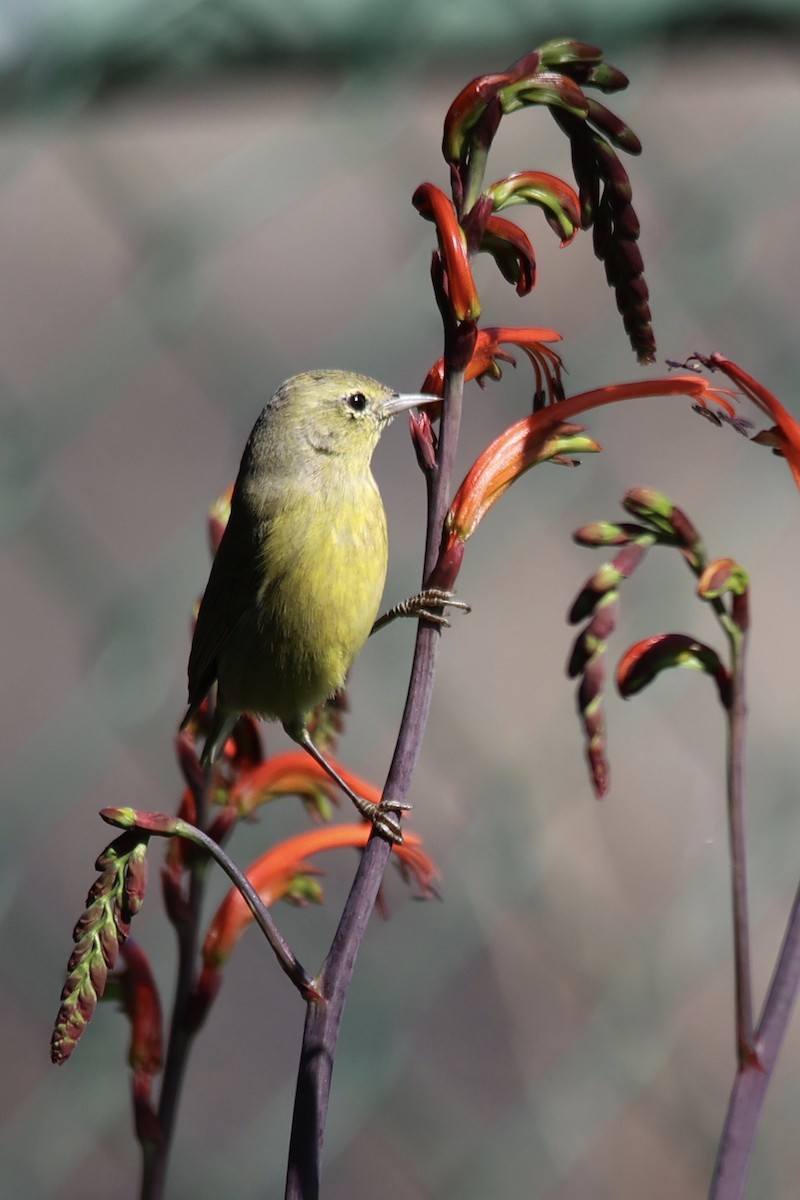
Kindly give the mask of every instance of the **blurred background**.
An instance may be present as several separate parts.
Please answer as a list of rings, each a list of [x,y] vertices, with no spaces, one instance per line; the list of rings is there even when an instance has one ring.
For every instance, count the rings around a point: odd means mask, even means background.
[[[610,102],[642,137],[643,158],[629,161],[660,351],[662,361],[719,349],[745,365],[797,414],[800,161],[799,27],[796,0],[698,4],[407,0],[403,3],[319,0],[129,0],[109,6],[78,0],[0,0],[0,371],[2,438],[3,791],[0,1146],[5,1195],[35,1200],[134,1196],[139,1165],[130,1119],[126,1021],[105,1005],[67,1067],[51,1067],[47,1051],[73,928],[109,832],[95,813],[108,804],[174,811],[181,791],[172,738],[183,710],[191,608],[207,577],[206,507],[234,476],[243,444],[263,401],[287,375],[312,366],[348,367],[414,390],[441,349],[428,275],[433,234],[409,203],[420,180],[448,184],[439,146],[446,107],[471,76],[500,69],[547,38],[568,35],[601,45],[632,86]],[[798,504],[788,471],[770,454],[693,416],[688,401],[671,399],[608,409],[589,420],[606,452],[572,472],[543,466],[509,492],[471,542],[459,586],[474,610],[444,637],[431,719],[413,789],[413,823],[442,868],[442,903],[414,904],[395,875],[386,884],[391,921],[374,920],[355,977],[336,1066],[326,1162],[326,1197],[447,1198],[703,1197],[734,1071],[731,944],[721,716],[707,680],[674,672],[629,705],[608,701],[612,794],[600,804],[591,795],[565,662],[572,639],[564,617],[578,587],[602,560],[570,542],[579,524],[619,515],[619,497],[634,484],[663,489],[699,523],[712,556],[735,556],[753,575],[749,756],[749,836],[756,1003],[760,1007],[800,871],[796,666]],[[168,1195],[196,1199],[280,1196],[303,1011],[255,931],[241,943],[189,1066]],[[545,324],[563,331],[568,391],[641,376],[586,236],[562,252],[537,212],[521,217],[536,245],[541,273],[535,294],[521,302],[487,261],[478,267],[485,324]],[[370,642],[353,672],[343,761],[377,783],[384,779],[402,709],[414,632],[409,623]],[[794,1022],[768,1096],[748,1195],[786,1200],[800,1194],[800,1031]],[[375,455],[393,542],[386,603],[409,595],[420,581],[424,492],[403,423],[397,422]],[[638,637],[671,628],[721,641],[679,561],[662,553],[625,590],[617,654]],[[526,111],[502,123],[488,178],[530,166],[570,177],[567,148],[547,113]],[[312,970],[327,948],[356,860],[327,856],[325,908],[278,911],[286,935]],[[522,364],[484,393],[471,384],[460,467],[530,402],[531,378]],[[136,928],[170,1002],[175,946],[161,909],[154,844],[151,889]],[[230,849],[242,864],[307,823],[299,804],[284,802],[237,832]]]

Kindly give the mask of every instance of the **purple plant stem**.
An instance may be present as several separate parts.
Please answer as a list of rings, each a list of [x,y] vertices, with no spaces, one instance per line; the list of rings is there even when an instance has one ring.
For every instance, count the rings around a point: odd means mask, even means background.
[[[753,1062],[738,1070],[732,1089],[709,1194],[709,1200],[740,1200],[744,1197],[751,1157],[764,1099],[800,986],[800,888],[798,888],[768,993],[756,1032],[757,1063]]]
[[[744,801],[744,752],[746,717],[746,703],[744,663],[747,632],[741,630],[732,638],[732,701],[728,716],[728,755],[727,780],[733,923],[734,933],[736,1034],[737,1061],[740,1071],[754,1056],[753,1012],[746,874],[746,847]]]
[[[316,983],[323,998],[308,1003],[297,1083],[285,1191],[286,1200],[318,1200],[322,1152],[334,1058],[341,1020],[357,956],[371,916],[390,853],[390,846],[381,837],[372,836],[365,849],[330,950]],[[440,632],[428,623],[419,625],[406,704],[383,796],[402,802],[408,794],[429,713]],[[464,370],[447,373],[438,452],[430,483],[425,561],[423,583],[428,579],[438,555],[444,518],[448,507],[462,409]]]
[[[755,1138],[766,1093],[800,985],[800,888],[796,895],[757,1030],[752,1031],[752,1010],[744,867],[743,766],[744,725],[746,713],[744,686],[744,654],[746,641],[748,597],[746,592],[740,597],[734,597],[733,623],[740,633],[733,638],[732,684],[733,696],[729,729],[729,805],[736,958],[737,1018],[737,1070],[721,1137],[709,1194],[711,1200],[743,1200]]]

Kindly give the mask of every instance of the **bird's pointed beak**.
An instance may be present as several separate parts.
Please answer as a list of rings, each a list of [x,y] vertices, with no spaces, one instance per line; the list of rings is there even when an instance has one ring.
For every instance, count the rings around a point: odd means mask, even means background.
[[[385,420],[390,420],[399,413],[415,407],[441,400],[439,396],[428,394],[394,394],[384,402],[382,413]]]

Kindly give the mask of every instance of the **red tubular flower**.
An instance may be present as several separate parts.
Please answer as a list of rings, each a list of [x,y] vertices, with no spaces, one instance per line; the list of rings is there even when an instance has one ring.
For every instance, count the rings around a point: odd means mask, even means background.
[[[283,795],[299,795],[315,801],[321,791],[332,800],[336,797],[338,789],[325,770],[303,751],[288,751],[243,772],[231,788],[229,802],[243,816],[249,815],[259,806]],[[381,793],[375,786],[349,771],[334,759],[328,759],[349,786],[359,795],[371,802],[380,803]]]
[[[553,402],[560,397],[560,382],[561,360],[557,353],[544,343],[561,341],[561,335],[556,331],[546,328],[489,327],[478,332],[472,356],[466,370],[466,381],[488,377],[496,379],[502,374],[501,362],[517,365],[514,356],[500,348],[504,345],[515,346],[524,352],[532,364],[536,377],[536,394],[545,393],[549,402]],[[431,368],[422,386],[422,392],[442,396],[444,388],[444,359],[440,359]]]
[[[456,211],[452,202],[441,189],[430,183],[422,183],[415,192],[412,201],[421,215],[435,224],[440,251],[447,279],[447,292],[453,312],[458,321],[477,320],[480,314],[480,302],[471,269],[465,235],[458,222]]]
[[[477,459],[455,496],[446,519],[447,539],[466,542],[486,513],[515,480],[536,464],[571,449],[573,453],[598,451],[600,447],[589,439],[575,439],[584,429],[564,422],[546,423],[543,433],[541,416],[559,411],[559,404],[532,414],[515,423],[498,436]]]
[[[775,423],[771,429],[755,436],[752,440],[772,446],[778,454],[786,458],[796,484],[800,489],[800,424],[780,403],[775,396],[758,381],[733,361],[718,353],[707,356],[699,355],[692,356],[709,370],[720,370],[734,382],[760,410],[772,418]]]
[[[360,848],[365,846],[371,834],[369,823],[332,825],[306,832],[286,840],[268,851],[248,868],[247,876],[265,904],[271,905],[286,895],[297,877],[314,873],[314,869],[308,861],[309,856],[327,850],[345,847]],[[215,970],[226,961],[244,931],[253,919],[251,912],[239,891],[233,887],[229,892],[214,916],[203,944],[202,955],[204,963],[210,970]],[[405,831],[403,844],[392,846],[392,852],[413,874],[423,894],[432,894],[438,873],[432,860],[421,848],[421,838]]]

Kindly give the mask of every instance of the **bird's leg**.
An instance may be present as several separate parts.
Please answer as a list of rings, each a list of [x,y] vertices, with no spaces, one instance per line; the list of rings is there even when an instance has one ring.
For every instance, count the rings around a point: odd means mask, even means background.
[[[472,610],[467,603],[457,600],[452,591],[435,587],[429,587],[391,608],[377,619],[373,625],[370,636],[400,616],[425,620],[441,628],[450,628],[450,623],[443,610],[446,606],[468,613]]]
[[[399,816],[400,812],[409,810],[411,806],[403,802],[376,803],[359,796],[354,792],[314,744],[305,726],[297,727],[284,725],[286,732],[311,755],[352,801],[360,814],[373,825],[377,833],[392,844],[400,844],[403,840],[402,830]]]

